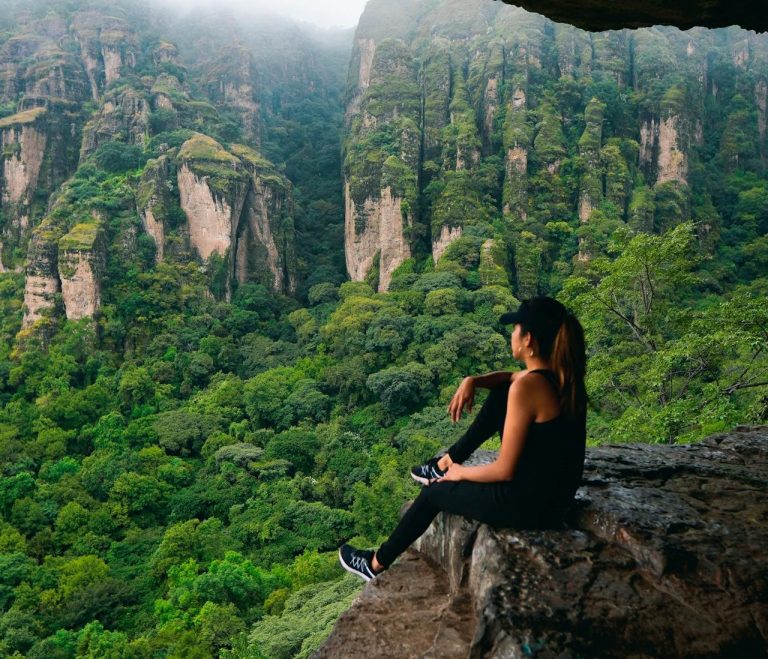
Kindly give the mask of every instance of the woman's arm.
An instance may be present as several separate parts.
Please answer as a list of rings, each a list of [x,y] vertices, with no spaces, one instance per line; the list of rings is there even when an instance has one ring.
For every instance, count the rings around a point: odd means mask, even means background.
[[[490,388],[502,383],[510,381],[514,381],[514,377],[518,372],[499,371],[480,376],[468,376],[463,379],[448,405],[448,412],[451,419],[455,424],[461,417],[462,410],[467,406],[467,412],[471,413],[474,400],[475,387],[478,386]]]
[[[488,388],[492,388],[500,384],[511,381],[514,372],[506,371],[499,371],[477,376],[471,376],[474,384],[477,387]]]
[[[536,413],[531,404],[530,385],[522,378],[511,385],[509,391],[505,421],[502,436],[502,445],[496,460],[488,465],[466,466],[456,463],[451,464],[446,474],[440,481],[452,481],[465,480],[477,482],[492,482],[512,480],[517,463],[522,452],[529,427],[535,418]]]

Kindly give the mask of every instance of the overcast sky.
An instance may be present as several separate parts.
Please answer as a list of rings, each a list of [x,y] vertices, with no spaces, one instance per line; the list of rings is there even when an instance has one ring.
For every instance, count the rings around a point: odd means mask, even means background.
[[[308,22],[321,27],[352,27],[356,25],[362,12],[367,0],[234,0],[166,0],[169,4],[185,9],[189,9],[191,5],[208,5],[215,4],[247,8],[248,12],[262,10],[268,13],[274,13],[294,19]]]
[[[351,27],[356,25],[366,3],[366,0],[334,0],[327,2],[312,0],[280,0],[276,2],[268,2],[264,5],[273,11],[285,14],[293,18],[307,21],[323,27]]]

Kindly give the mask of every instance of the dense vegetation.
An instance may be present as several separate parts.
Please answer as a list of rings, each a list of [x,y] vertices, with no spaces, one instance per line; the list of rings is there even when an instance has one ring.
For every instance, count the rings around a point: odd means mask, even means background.
[[[260,144],[250,137],[242,115],[204,92],[218,60],[203,57],[202,41],[225,38],[229,26],[191,17],[171,29],[189,68],[145,58],[132,79],[113,82],[112,93],[166,69],[164,93],[176,99],[176,110],[153,109],[147,141],[137,144],[123,136],[104,142],[80,163],[46,210],[46,219],[70,229],[97,211],[103,218],[107,245],[101,309],[96,319],[65,320],[59,304],[37,329],[21,329],[24,272],[0,273],[0,655],[15,657],[305,657],[320,644],[360,587],[336,565],[336,549],[343,540],[373,546],[392,528],[402,503],[417,492],[407,469],[457,438],[469,421],[450,424],[445,407],[463,375],[520,366],[511,362],[508,333],[497,318],[531,291],[553,294],[577,312],[588,337],[589,442],[692,442],[714,432],[768,420],[767,359],[768,182],[762,153],[754,147],[756,113],[720,70],[721,97],[706,116],[724,127],[720,144],[703,144],[691,190],[646,185],[628,136],[639,105],[676,102],[673,94],[628,96],[606,77],[554,80],[539,72],[541,103],[525,117],[501,116],[490,144],[473,132],[477,99],[471,92],[472,71],[460,72],[451,106],[458,120],[441,128],[419,184],[390,151],[414,125],[413,87],[403,90],[408,111],[347,152],[374,167],[357,181],[362,195],[379,182],[378,166],[414,205],[424,226],[452,224],[457,206],[476,221],[436,264],[424,249],[398,267],[387,293],[376,293],[369,282],[344,281],[340,164],[341,86],[346,62],[335,45],[305,78],[263,74]],[[136,203],[159,158],[188,143],[195,130],[228,148],[217,156],[225,162],[238,142],[250,143],[295,186],[302,286],[295,297],[278,295],[256,280],[237,285],[227,301],[214,261],[204,266],[179,246],[156,264],[156,244],[142,229]],[[532,147],[527,216],[512,228],[503,205],[521,191],[504,187],[500,147],[511,141]],[[602,114],[610,118],[612,135],[599,148],[601,199],[588,224],[579,225],[573,191],[581,189],[584,163],[597,148],[588,127]],[[490,235],[516,248],[513,271],[505,253],[490,261],[480,258],[480,247]],[[184,216],[173,194],[165,201],[171,246],[181,240]],[[382,82],[369,95],[388,116],[401,91]],[[458,152],[484,151],[479,166],[462,171],[445,165]],[[260,68],[270,63],[258,33],[241,37]],[[318,99],[300,93],[309,79],[328,91]],[[580,237],[591,258],[575,264]],[[701,218],[710,218],[717,234],[701,234]],[[141,37],[155,48],[157,25]],[[545,175],[554,159],[561,161],[557,176]],[[4,42],[14,26],[1,16]]]

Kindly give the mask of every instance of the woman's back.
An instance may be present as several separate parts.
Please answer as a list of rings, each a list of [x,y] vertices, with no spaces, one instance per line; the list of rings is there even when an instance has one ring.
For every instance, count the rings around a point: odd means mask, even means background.
[[[582,478],[586,443],[586,417],[575,419],[568,416],[561,411],[556,417],[540,422],[533,421],[530,425],[523,450],[515,470],[514,481],[518,487],[522,488],[540,511],[548,517],[555,516],[570,504]],[[527,373],[539,373],[547,379],[558,393],[559,389],[557,375],[549,369],[534,369]]]

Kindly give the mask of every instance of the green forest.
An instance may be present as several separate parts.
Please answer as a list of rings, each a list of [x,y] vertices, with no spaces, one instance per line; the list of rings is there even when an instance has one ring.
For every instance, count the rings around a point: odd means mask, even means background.
[[[362,586],[338,567],[336,550],[343,541],[373,547],[392,529],[402,505],[419,491],[407,471],[459,438],[472,416],[451,424],[446,407],[463,376],[517,368],[500,315],[537,293],[558,297],[581,321],[588,343],[589,445],[621,442],[689,443],[743,424],[768,423],[768,142],[765,137],[768,38],[734,28],[719,30],[659,28],[592,35],[495,2],[370,2],[356,32],[314,33],[308,28],[200,9],[181,15],[133,1],[0,3],[0,127],[3,166],[0,187],[0,657],[169,657],[305,658],[318,649]],[[344,260],[358,258],[348,237],[367,230],[384,196],[395,199],[408,251],[384,276],[384,246],[363,276],[353,281]],[[436,259],[434,246],[443,229],[462,231]]]

